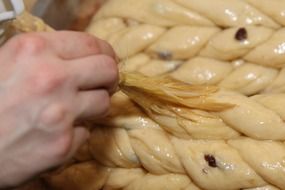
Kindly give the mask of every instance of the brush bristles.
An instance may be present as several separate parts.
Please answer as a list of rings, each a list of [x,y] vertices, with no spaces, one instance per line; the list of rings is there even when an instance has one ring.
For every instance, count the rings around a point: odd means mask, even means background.
[[[211,99],[211,95],[215,93],[219,90],[217,86],[195,85],[190,85],[173,79],[168,77],[163,76],[155,77],[147,77],[141,74],[137,73],[121,73],[120,89],[141,106],[146,107],[162,103],[166,105],[172,104],[176,106],[186,107],[193,109],[199,109],[209,111],[221,111],[233,107],[233,105],[224,103],[217,102]]]

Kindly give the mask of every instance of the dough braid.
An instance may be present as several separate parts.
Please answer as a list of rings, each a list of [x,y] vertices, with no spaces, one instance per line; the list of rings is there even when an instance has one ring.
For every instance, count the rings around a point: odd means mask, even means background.
[[[59,189],[68,189],[72,186],[79,190],[84,189],[126,189],[128,190],[139,189],[143,190],[148,189],[152,190],[163,189],[186,189],[193,190],[198,189],[221,190],[230,190],[262,187],[272,184],[268,189],[285,189],[284,179],[285,175],[283,161],[285,154],[285,147],[284,143],[275,141],[260,141],[247,138],[244,137],[230,140],[185,140],[176,138],[166,133],[162,129],[145,128],[128,130],[121,128],[96,128],[93,132],[89,142],[90,150],[94,158],[101,165],[105,165],[99,167],[93,162],[89,162],[73,166],[58,175],[51,176],[47,183],[55,186]],[[70,184],[69,181],[75,181]]]
[[[130,0],[119,1],[115,0],[109,0],[96,15],[96,19],[99,19],[113,17],[120,17],[126,19],[131,19],[139,21],[139,22],[161,26],[170,27],[180,25],[212,26],[216,25],[224,28],[228,27],[246,25],[259,25],[274,28],[278,28],[285,25],[284,16],[285,3],[284,0],[142,0],[144,1]]]
[[[270,67],[279,68],[283,67],[285,62],[284,50],[285,32],[284,28],[276,30],[261,26],[252,26],[234,27],[223,29],[213,26],[200,26],[180,25],[169,28],[155,25],[136,23],[136,21],[131,21],[127,23],[121,18],[106,18],[106,19],[95,21],[90,25],[87,31],[106,40],[112,44],[120,58],[124,60],[131,56],[143,51],[152,57],[167,60],[175,59],[184,60],[199,56],[207,57],[219,60],[229,61],[239,59],[244,59],[245,61]]]
[[[285,113],[284,106],[285,102],[285,94],[271,94],[259,95],[251,97],[247,97],[238,93],[224,90],[221,90],[201,100],[201,104],[204,104],[203,110],[193,109],[178,106],[169,102],[159,101],[152,97],[147,97],[133,91],[130,93],[126,92],[133,100],[144,108],[149,117],[162,126],[167,131],[178,137],[190,139],[190,138],[201,139],[230,139],[235,138],[241,134],[244,134],[249,137],[254,139],[269,140],[285,140],[285,127],[284,123]],[[215,102],[225,104],[231,104],[235,106],[226,110],[206,111],[204,110],[212,110],[207,108],[208,103],[204,102]]]
[[[228,62],[220,61],[208,58],[196,57],[186,62],[176,70],[173,71],[169,74],[174,78],[193,85],[217,85],[223,88],[233,90],[241,93],[247,95],[251,95],[270,92],[271,93],[284,93],[285,88],[285,69],[278,69],[270,68],[250,63],[242,62],[244,61],[236,62]],[[139,71],[144,71],[144,65]],[[144,72],[145,74],[148,72]]]
[[[167,190],[179,189],[188,190],[201,190],[192,183],[187,175],[179,174],[173,174],[155,175],[148,172],[140,168],[114,168],[104,167],[96,162],[92,161],[93,162],[87,162],[74,165],[62,171],[56,173],[51,176],[45,178],[46,183],[48,184],[50,189],[61,190],[69,190],[73,189],[80,190],[115,190],[113,189],[132,190],[136,189],[139,190],[156,190],[160,189]]]
[[[260,93],[265,93],[269,92],[274,93],[285,93],[285,68],[281,69],[271,68],[245,62],[241,60],[230,62],[220,61],[210,58],[196,57],[187,61],[171,60],[165,60],[153,59],[146,54],[141,53],[131,57],[124,63],[122,63],[124,70],[128,72],[138,72],[151,77],[161,75],[168,75],[178,80],[194,85],[216,85],[221,87],[239,92],[246,95],[252,95]]]

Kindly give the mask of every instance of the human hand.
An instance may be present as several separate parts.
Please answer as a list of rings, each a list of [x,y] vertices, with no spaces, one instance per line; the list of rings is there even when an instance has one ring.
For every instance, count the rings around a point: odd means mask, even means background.
[[[47,169],[58,165],[71,157],[88,136],[88,131],[82,127],[74,127],[75,120],[93,116],[103,116],[110,106],[110,95],[116,90],[118,75],[114,52],[108,44],[87,34],[66,31],[64,32],[40,33],[23,34],[13,38],[4,45],[0,50],[0,157],[0,188],[20,183],[32,176]]]

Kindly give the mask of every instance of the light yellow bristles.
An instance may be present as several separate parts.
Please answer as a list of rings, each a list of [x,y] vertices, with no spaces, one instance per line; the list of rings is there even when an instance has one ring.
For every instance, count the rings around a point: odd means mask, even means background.
[[[194,109],[200,109],[210,111],[221,111],[229,108],[233,106],[229,104],[221,103],[211,100],[210,96],[219,90],[216,86],[212,86],[190,85],[173,79],[165,76],[151,77],[147,77],[142,75],[138,73],[121,73],[120,82],[120,89],[136,102],[143,107],[148,106],[162,102],[166,104],[172,104],[178,106],[186,107]],[[146,103],[151,100],[151,103]]]

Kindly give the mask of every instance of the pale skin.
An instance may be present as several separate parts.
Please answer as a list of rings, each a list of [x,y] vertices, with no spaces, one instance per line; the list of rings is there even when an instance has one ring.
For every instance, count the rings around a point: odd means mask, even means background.
[[[117,87],[118,73],[115,54],[110,46],[105,42],[87,34],[75,32],[62,32],[40,33],[23,34],[13,38],[0,48],[0,155],[0,188],[17,185],[37,174],[50,168],[55,167],[69,159],[89,136],[88,131],[81,126],[75,126],[76,120],[91,117],[102,117],[107,113],[110,105],[110,97]]]

